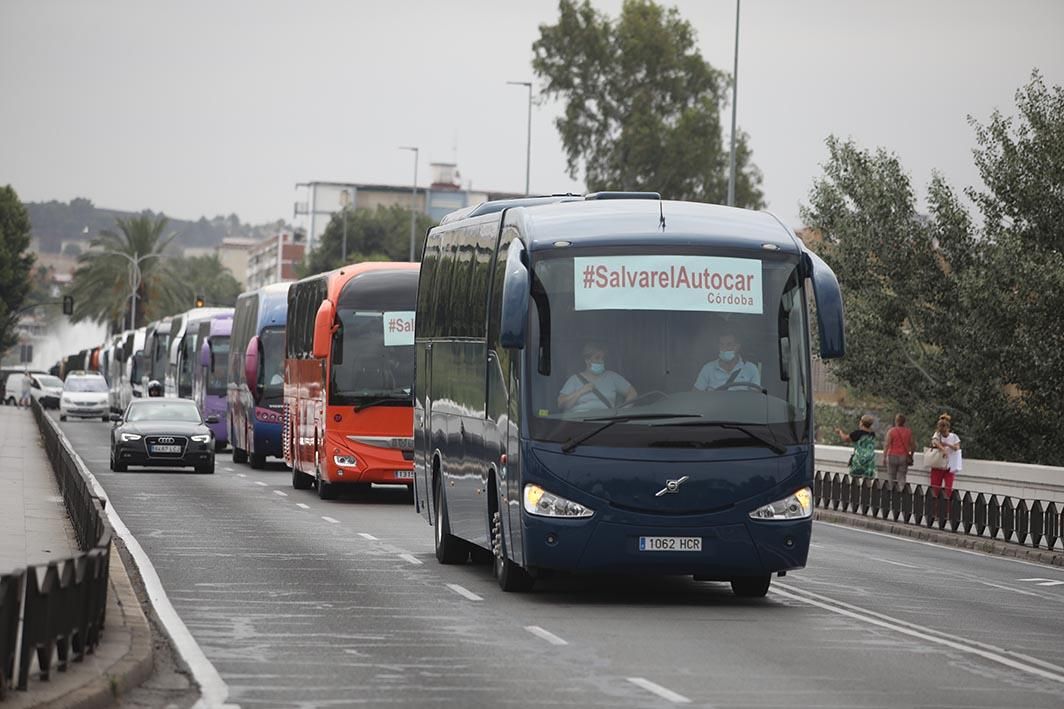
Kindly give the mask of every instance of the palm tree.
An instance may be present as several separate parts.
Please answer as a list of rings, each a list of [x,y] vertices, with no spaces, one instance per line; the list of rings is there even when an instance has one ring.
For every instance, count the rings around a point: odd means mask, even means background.
[[[154,316],[152,303],[161,293],[173,290],[173,279],[162,256],[164,251],[177,234],[162,236],[169,220],[164,216],[153,217],[146,214],[126,219],[116,218],[117,231],[104,230],[90,242],[90,248],[81,255],[68,293],[74,297],[75,309],[72,318],[75,322],[85,320],[115,324],[118,330],[124,328],[131,305],[131,271],[135,262],[139,266],[140,280],[137,290],[135,327],[147,322]]]

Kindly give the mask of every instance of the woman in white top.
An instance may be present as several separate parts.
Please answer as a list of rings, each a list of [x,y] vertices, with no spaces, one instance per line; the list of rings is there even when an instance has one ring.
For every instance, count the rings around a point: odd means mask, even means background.
[[[947,414],[942,414],[938,420],[936,430],[932,437],[931,443],[932,447],[940,451],[945,458],[945,462],[930,468],[930,483],[936,503],[933,516],[937,518],[937,499],[941,488],[945,485],[945,497],[947,501],[951,498],[956,474],[962,470],[962,462],[961,443],[957,434],[951,431],[951,417]]]
[[[635,399],[637,394],[633,386],[621,375],[606,369],[605,364],[606,348],[596,343],[587,343],[583,349],[585,370],[570,377],[562,388],[558,397],[558,403],[560,410],[568,412],[579,412],[611,409]]]

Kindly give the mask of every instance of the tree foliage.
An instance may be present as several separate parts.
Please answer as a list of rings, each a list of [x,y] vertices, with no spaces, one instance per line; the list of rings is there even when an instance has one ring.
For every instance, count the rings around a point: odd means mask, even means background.
[[[153,305],[153,311],[166,315],[179,313],[192,308],[197,296],[203,296],[207,305],[211,307],[233,307],[242,289],[240,283],[215,255],[204,255],[189,257],[168,259],[164,265],[170,285],[160,290]]]
[[[1064,200],[1064,95],[1060,87],[1047,89],[1036,71],[1030,83],[1017,93],[1018,115],[1013,119],[996,112],[986,127],[973,120],[978,145],[974,156],[987,191],[968,190],[980,213],[976,221],[941,177],[934,176],[927,191],[927,214],[917,212],[915,192],[897,157],[883,150],[872,152],[830,137],[824,174],[816,181],[802,217],[823,238],[816,248],[835,270],[842,284],[847,314],[847,357],[834,367],[841,379],[865,394],[890,399],[920,420],[932,420],[939,411],[951,412],[970,456],[1057,464],[1053,453],[1064,437],[1052,423],[1064,397]]]
[[[0,188],[0,356],[16,342],[15,331],[19,318],[18,310],[22,306],[29,287],[28,277],[34,263],[34,255],[29,251],[31,227],[26,210],[12,187],[8,185]]]
[[[347,264],[363,261],[406,261],[409,257],[410,223],[410,210],[396,205],[388,206],[379,206],[372,210],[366,209],[348,210],[346,217],[347,223],[347,262],[341,257],[344,228],[344,213],[340,212],[333,215],[322,237],[300,271],[304,275],[324,272]],[[415,258],[420,258],[426,232],[436,223],[431,218],[419,212],[415,224]]]
[[[728,77],[703,59],[697,48],[694,28],[673,9],[666,9],[649,0],[625,0],[619,19],[613,20],[595,10],[588,0],[560,0],[558,24],[540,26],[540,35],[533,45],[533,70],[544,83],[543,94],[564,101],[564,114],[555,121],[566,152],[570,176],[576,179],[582,167],[588,190],[624,190],[657,191],[667,198],[725,203],[727,194],[729,155],[721,127],[721,114],[728,103]],[[752,163],[748,136],[740,131],[737,135],[736,205],[753,208],[763,207],[760,172]]]

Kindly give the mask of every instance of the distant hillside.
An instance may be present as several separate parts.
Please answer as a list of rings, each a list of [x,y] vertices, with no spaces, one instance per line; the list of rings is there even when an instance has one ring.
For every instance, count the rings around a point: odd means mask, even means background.
[[[115,217],[131,217],[142,213],[155,216],[153,211],[133,212],[96,207],[89,199],[75,198],[69,204],[57,201],[25,203],[32,227],[32,235],[38,242],[40,251],[47,253],[59,253],[64,242],[87,242],[101,230],[115,228]],[[260,225],[243,224],[236,214],[208,219],[202,216],[197,222],[170,218],[168,232],[176,232],[175,246],[182,248],[200,248],[216,246],[226,237],[261,238],[274,234],[279,230],[292,229],[282,221]]]

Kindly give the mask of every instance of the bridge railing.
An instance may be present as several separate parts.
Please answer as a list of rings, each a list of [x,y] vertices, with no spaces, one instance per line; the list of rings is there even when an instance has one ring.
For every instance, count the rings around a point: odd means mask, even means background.
[[[918,484],[897,485],[884,479],[857,477],[842,473],[817,470],[814,479],[814,504],[819,508],[851,513],[901,523],[924,526],[1051,551],[1064,551],[1064,510],[1055,502],[957,489],[947,498],[944,490]]]
[[[82,551],[73,557],[0,574],[0,700],[12,683],[18,690],[26,690],[33,658],[36,654],[41,681],[49,680],[54,660],[58,671],[66,671],[69,661],[80,661],[95,651],[105,624],[112,532],[104,511],[105,501],[93,493],[86,476],[57,425],[34,399],[32,406],[45,448]]]

